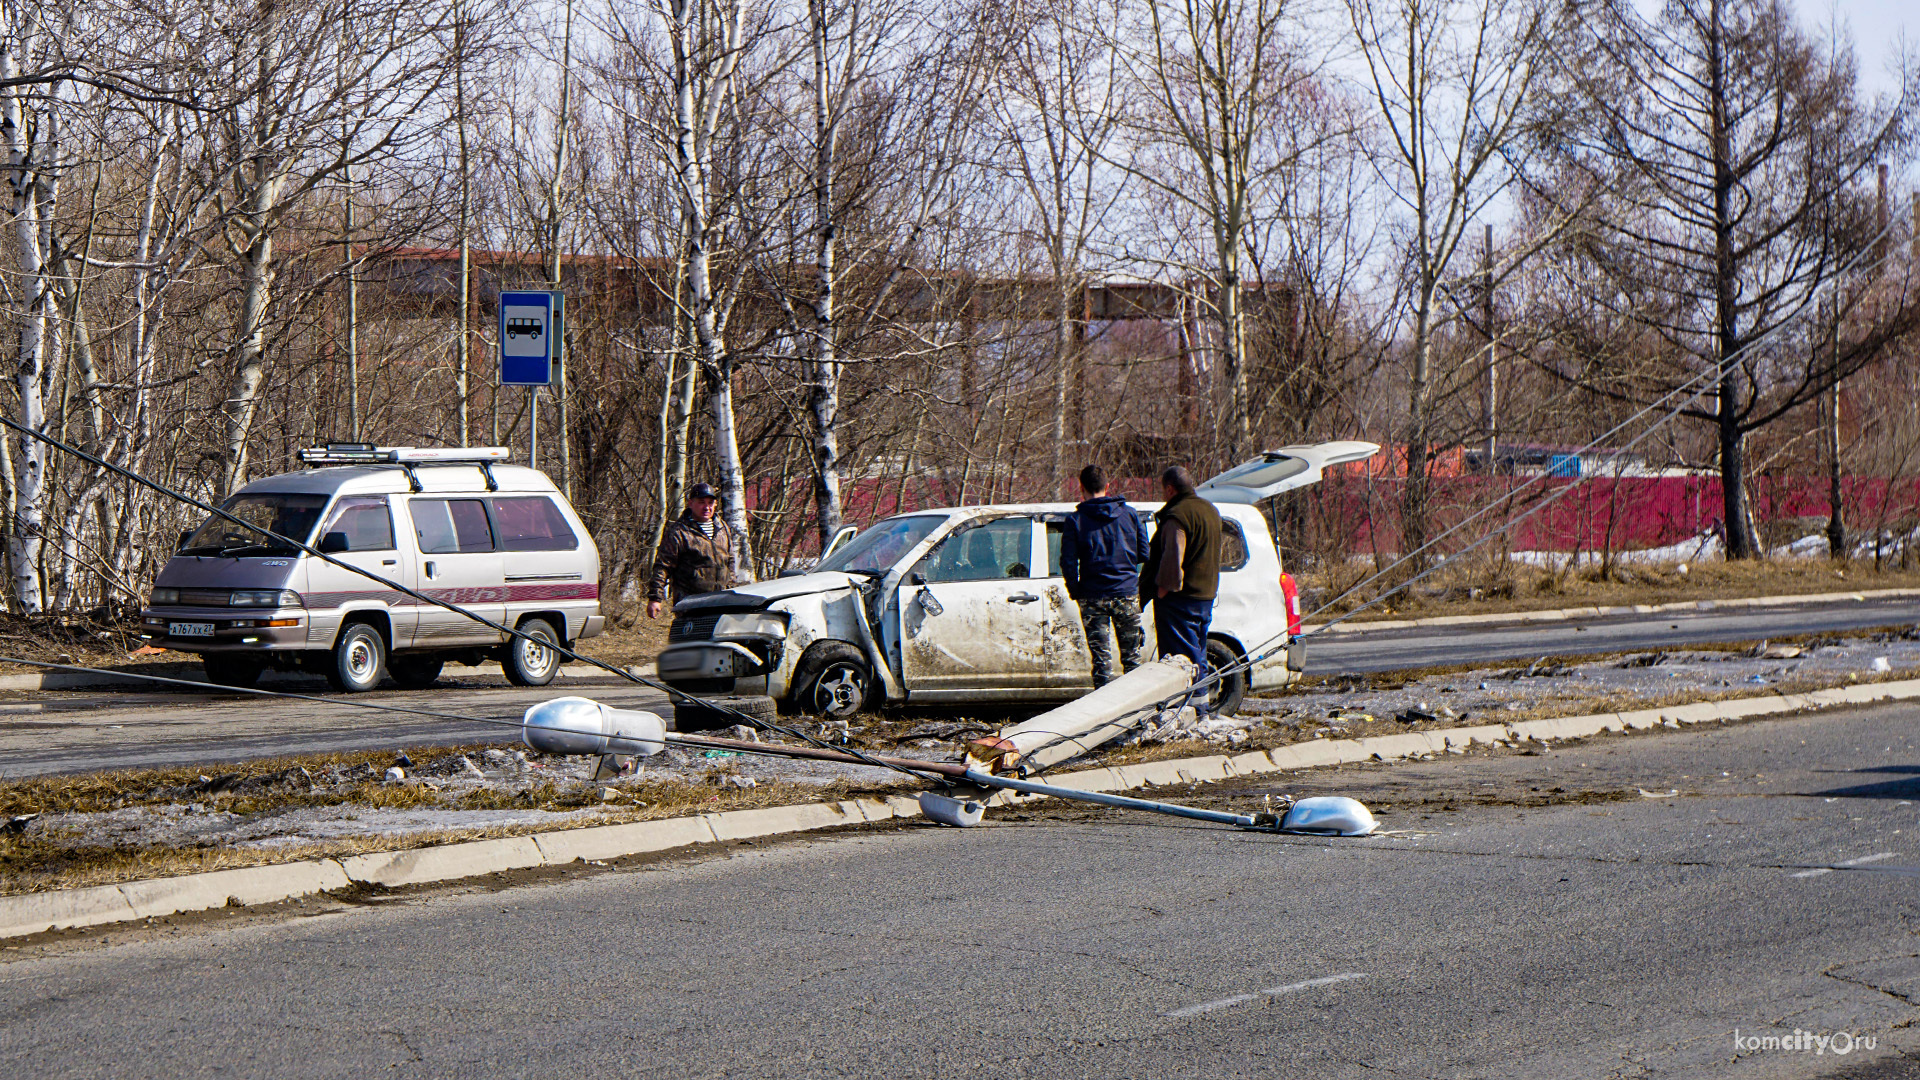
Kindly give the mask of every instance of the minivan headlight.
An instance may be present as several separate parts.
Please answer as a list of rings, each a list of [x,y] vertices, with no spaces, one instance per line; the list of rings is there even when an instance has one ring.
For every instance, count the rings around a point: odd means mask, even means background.
[[[230,605],[237,607],[290,607],[299,606],[301,601],[297,593],[290,590],[236,590],[231,594]]]
[[[149,603],[154,606],[169,605],[175,605],[179,603],[179,589],[170,587],[157,587],[152,590]]]
[[[787,617],[783,614],[760,612],[723,614],[718,619],[713,633],[713,637],[762,637],[782,639],[787,635]]]

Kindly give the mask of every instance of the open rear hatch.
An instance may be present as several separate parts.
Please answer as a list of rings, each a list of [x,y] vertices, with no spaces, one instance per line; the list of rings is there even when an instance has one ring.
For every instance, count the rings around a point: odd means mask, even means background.
[[[1252,504],[1284,492],[1320,482],[1327,466],[1368,459],[1380,450],[1379,444],[1361,441],[1333,441],[1318,444],[1291,446],[1263,453],[1260,457],[1237,466],[1199,485],[1196,493],[1211,502],[1231,504]]]

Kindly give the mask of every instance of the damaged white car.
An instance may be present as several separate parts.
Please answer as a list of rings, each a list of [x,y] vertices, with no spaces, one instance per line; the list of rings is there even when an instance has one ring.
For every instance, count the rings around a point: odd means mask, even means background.
[[[1092,665],[1076,603],[1068,595],[1058,564],[1064,525],[1072,503],[987,505],[919,511],[887,518],[830,550],[813,571],[686,599],[675,605],[668,646],[657,659],[658,677],[689,694],[751,696],[795,711],[840,718],[879,706],[1067,701],[1093,689]],[[1380,449],[1370,442],[1343,441],[1282,448],[1228,471],[1196,488],[1222,512],[1224,557],[1209,642],[1209,664],[1224,669],[1266,645],[1260,661],[1213,686],[1212,706],[1231,714],[1247,691],[1277,688],[1298,678],[1299,652],[1271,647],[1298,632],[1298,601],[1257,502],[1319,481],[1326,466],[1368,458]],[[1134,503],[1151,531],[1158,504]]]

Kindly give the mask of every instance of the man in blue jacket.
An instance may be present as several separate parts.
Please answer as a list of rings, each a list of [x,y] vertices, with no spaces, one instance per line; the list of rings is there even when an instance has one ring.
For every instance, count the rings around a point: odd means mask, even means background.
[[[1148,553],[1148,537],[1140,516],[1119,496],[1106,495],[1107,478],[1099,465],[1089,465],[1080,473],[1080,483],[1087,496],[1064,525],[1061,547],[1061,568],[1070,596],[1077,601],[1092,662],[1095,686],[1103,685],[1117,677],[1107,630],[1109,622],[1118,643],[1124,670],[1131,671],[1141,662],[1144,639],[1138,596],[1139,567]]]

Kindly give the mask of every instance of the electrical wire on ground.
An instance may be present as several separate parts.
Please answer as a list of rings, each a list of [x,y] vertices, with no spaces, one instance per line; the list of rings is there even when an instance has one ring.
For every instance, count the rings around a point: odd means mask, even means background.
[[[501,633],[608,672],[629,681],[665,693],[674,703],[689,702],[731,718],[749,727],[766,729],[824,749],[846,752],[870,761],[875,767],[896,768],[855,749],[835,747],[804,732],[754,717],[725,703],[717,703],[575,651],[562,644],[535,638],[450,602],[408,587],[366,568],[355,566],[294,538],[281,535],[151,479],[0,415],[1,425],[130,480],[149,489],[335,566],[376,582],[413,599],[453,612]]]

